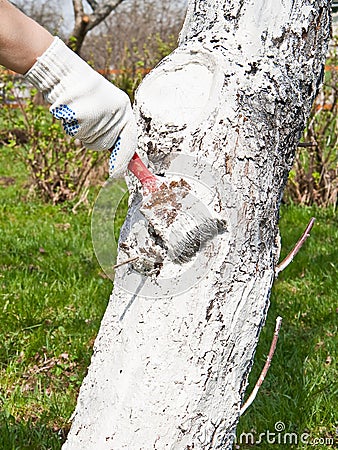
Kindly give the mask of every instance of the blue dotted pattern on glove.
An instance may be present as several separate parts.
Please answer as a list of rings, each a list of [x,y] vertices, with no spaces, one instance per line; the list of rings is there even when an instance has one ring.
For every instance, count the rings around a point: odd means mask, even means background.
[[[121,138],[119,137],[116,142],[112,150],[109,161],[109,175],[112,176],[114,175],[114,171],[116,159],[119,151],[120,151],[121,147]]]
[[[62,124],[64,129],[67,134],[71,136],[75,136],[78,131],[80,127],[74,111],[68,106],[64,104],[60,104],[59,106],[51,110],[51,112],[56,119],[62,120]]]

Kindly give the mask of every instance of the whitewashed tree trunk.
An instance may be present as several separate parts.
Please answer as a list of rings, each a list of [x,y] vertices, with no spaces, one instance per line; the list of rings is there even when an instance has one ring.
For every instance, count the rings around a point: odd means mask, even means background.
[[[142,276],[129,265],[118,268],[113,292],[97,338],[89,371],[81,389],[73,422],[64,450],[230,449],[260,331],[265,320],[278,252],[277,240],[279,207],[283,190],[299,138],[321,79],[329,35],[329,1],[319,0],[190,0],[178,49],[161,63],[144,81],[138,91],[136,105],[140,128],[140,144],[156,173],[187,173],[191,180],[199,182],[206,189],[210,208],[229,223],[227,231],[215,239],[190,263],[180,267],[165,260],[155,276]],[[139,224],[138,202],[140,197],[135,188],[122,240],[126,243],[120,251],[120,260],[140,253],[142,245],[135,230]],[[150,252],[157,250],[152,235],[147,235]]]

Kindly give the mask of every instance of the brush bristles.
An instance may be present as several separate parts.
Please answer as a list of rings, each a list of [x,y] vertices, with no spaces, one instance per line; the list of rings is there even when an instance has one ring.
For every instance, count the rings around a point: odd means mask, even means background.
[[[175,237],[176,242],[169,247],[168,252],[169,257],[176,263],[182,264],[188,262],[202,248],[205,243],[213,238],[217,235],[226,231],[226,225],[225,221],[213,218],[205,218],[199,225],[184,233],[177,233]]]

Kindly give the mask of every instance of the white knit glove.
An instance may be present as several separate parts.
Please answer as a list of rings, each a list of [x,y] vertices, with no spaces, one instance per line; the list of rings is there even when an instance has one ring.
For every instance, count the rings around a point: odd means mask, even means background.
[[[98,150],[108,150],[113,147],[109,165],[110,176],[115,177],[122,175],[136,150],[137,144],[137,132],[135,120],[129,99],[126,93],[119,89],[95,71],[83,60],[63,43],[59,38],[55,37],[53,42],[27,73],[24,77],[40,91],[51,105],[49,110],[56,118],[61,120],[66,133],[81,140],[87,148]]]

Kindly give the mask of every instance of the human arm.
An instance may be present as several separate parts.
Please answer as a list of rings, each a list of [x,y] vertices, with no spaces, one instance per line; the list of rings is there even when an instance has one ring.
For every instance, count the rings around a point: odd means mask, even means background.
[[[87,148],[98,150],[108,150],[114,147],[110,165],[110,174],[113,178],[121,175],[126,171],[127,166],[137,147],[137,133],[135,120],[129,99],[127,95],[95,71],[83,60],[71,50],[58,38],[51,35],[42,27],[22,13],[5,0],[0,0],[0,64],[25,75],[26,79],[36,87],[50,104],[50,111],[57,119],[61,120],[66,133],[81,140]]]
[[[34,64],[38,56],[41,56],[44,52],[51,44],[53,40],[53,36],[45,29],[33,20],[28,17],[6,0],[0,0],[0,64],[18,73],[23,74],[27,72]]]

